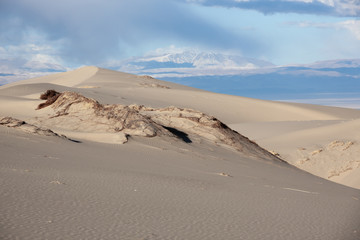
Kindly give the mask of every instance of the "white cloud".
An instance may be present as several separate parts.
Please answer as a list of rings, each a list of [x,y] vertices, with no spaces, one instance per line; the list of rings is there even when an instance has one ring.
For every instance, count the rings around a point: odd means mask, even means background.
[[[202,4],[208,6],[212,6],[235,7],[246,9],[253,9],[265,13],[288,12],[293,12],[303,14],[331,15],[336,16],[360,16],[360,0],[225,0],[177,0],[180,1],[184,1],[188,3],[195,3]]]
[[[342,22],[341,22],[337,24],[339,27],[349,30],[359,41],[360,39],[360,20],[350,20]]]
[[[320,2],[326,5],[334,7],[335,5],[334,0],[318,0],[318,2]]]
[[[50,69],[52,70],[63,71],[67,69],[63,67],[61,63],[62,62],[60,58],[58,57],[42,54],[35,54],[37,55],[33,55],[24,65],[25,68],[28,68],[32,70],[37,70]]]
[[[60,56],[60,53],[56,46],[58,45],[58,41],[52,41],[46,40],[46,38],[32,30],[26,30],[24,34],[24,42],[4,45],[0,47],[0,73],[7,74],[4,76],[0,76],[0,85],[15,81],[36,77],[51,73],[54,71],[64,71],[69,70],[64,63]]]
[[[205,2],[207,0],[186,0],[187,3],[200,3],[200,4]]]
[[[290,2],[300,2],[311,3],[314,1],[312,0],[285,0],[283,1]]]
[[[190,50],[193,51],[197,49],[186,47],[177,47],[174,45],[170,45],[170,46],[162,48],[158,48],[145,54],[145,56],[157,55],[168,54],[177,54],[182,53]]]
[[[360,14],[360,1],[358,0],[284,0],[282,1],[289,2],[294,2],[313,3],[320,3],[333,8],[335,12],[342,16],[359,16]],[[234,0],[237,1],[242,1],[240,0]]]
[[[119,1],[113,0],[104,1],[98,0],[63,0],[59,1],[37,0],[20,0],[6,1],[0,0],[0,45],[15,41],[19,44],[27,39],[23,35],[24,29],[32,27],[52,40],[67,39],[64,43],[60,45],[63,58],[79,64],[100,64],[110,58],[126,58],[128,52],[138,52],[145,49],[162,44],[176,43],[206,46],[214,48],[222,48],[226,47],[239,48],[243,47],[248,51],[258,51],[257,40],[246,34],[235,33],[201,17],[193,8],[193,3],[203,4],[205,0],[123,0]],[[17,19],[16,23],[10,24],[11,19]]]
[[[344,29],[350,32],[356,39],[360,40],[360,20],[346,20],[348,21],[343,21],[335,23],[325,23],[305,22],[288,22],[287,24],[291,25],[295,25],[300,27],[309,28],[307,27],[324,28],[332,28],[336,30],[344,30]]]
[[[360,1],[358,0],[335,0],[336,10],[340,15],[351,16],[360,16]]]

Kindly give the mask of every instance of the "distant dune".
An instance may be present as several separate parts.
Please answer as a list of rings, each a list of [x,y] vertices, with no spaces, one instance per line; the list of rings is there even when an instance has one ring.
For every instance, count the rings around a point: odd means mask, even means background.
[[[76,70],[8,84],[0,87],[0,168],[1,172],[0,209],[0,239],[295,239],[360,239],[360,134],[360,110],[293,103],[274,102],[214,93],[159,80],[146,76],[140,76],[94,67],[84,67]],[[48,90],[55,90],[50,94],[39,97]]]

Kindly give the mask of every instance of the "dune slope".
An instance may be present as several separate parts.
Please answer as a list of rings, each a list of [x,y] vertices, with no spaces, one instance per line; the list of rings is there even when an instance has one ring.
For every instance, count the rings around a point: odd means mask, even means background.
[[[0,239],[295,239],[360,239],[360,191],[317,177],[283,162],[240,134],[257,139],[261,146],[269,146],[273,141],[274,147],[290,149],[294,144],[285,140],[298,135],[294,132],[302,130],[304,139],[310,138],[309,145],[319,137],[312,138],[306,132],[319,123],[324,128],[337,124],[347,130],[348,126],[356,127],[360,112],[355,110],[272,102],[211,93],[146,77],[141,77],[94,67],[87,67],[70,72],[52,75],[11,84],[0,87],[0,115],[4,117],[0,126],[0,182]],[[53,89],[64,94],[47,107],[37,110],[38,105],[45,102],[38,97],[48,89]],[[54,134],[39,134],[33,129],[51,129]],[[347,143],[344,138],[345,145],[333,143],[334,148],[345,148]],[[18,129],[26,123],[31,132]],[[130,117],[129,125],[122,121],[125,115]],[[238,134],[222,125],[228,125],[238,130]],[[229,133],[235,142],[225,141]],[[114,144],[126,138],[126,144]],[[142,133],[157,133],[153,137]],[[10,117],[18,119],[9,124]],[[65,134],[73,140],[58,136]],[[265,133],[266,126],[273,127]]]

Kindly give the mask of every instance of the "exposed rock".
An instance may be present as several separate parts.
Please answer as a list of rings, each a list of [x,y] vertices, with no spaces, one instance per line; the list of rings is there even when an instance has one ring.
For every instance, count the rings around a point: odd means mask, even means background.
[[[138,84],[141,86],[151,88],[158,88],[169,89],[171,88],[165,85],[159,83],[161,82],[148,75],[142,75],[144,76],[139,76],[137,77],[146,80],[146,82],[142,82]]]
[[[277,152],[273,150],[269,151],[270,153],[277,157],[280,157],[280,154]]]
[[[45,100],[47,100],[60,95],[60,93],[54,90],[47,90],[46,92],[40,95],[40,99]]]
[[[140,83],[139,85],[144,87],[153,88],[157,88],[170,89],[170,87],[156,83]]]
[[[151,76],[147,75],[144,75],[140,76],[137,77],[150,80],[154,80],[155,79]]]
[[[147,117],[142,115],[137,111],[127,106],[118,104],[108,105],[103,105],[93,99],[87,98],[75,92],[63,92],[51,106],[55,110],[54,114],[48,119],[43,120],[44,122],[53,123],[62,128],[69,130],[73,130],[98,133],[101,132],[121,132],[129,135],[149,137],[153,137],[159,135],[172,135],[161,126],[157,124]]]
[[[157,109],[138,105],[131,105],[127,106],[119,104],[103,105],[93,99],[87,98],[75,92],[63,92],[51,106],[55,112],[46,118],[39,119],[40,122],[47,125],[55,125],[62,129],[74,131],[97,133],[109,133],[148,137],[163,136],[177,137],[188,143],[191,143],[191,138],[195,136],[213,143],[219,145],[231,147],[248,155],[260,155],[267,158],[274,159],[278,158],[245,137],[228,127],[217,119],[204,113],[195,110],[173,107],[161,108]]]
[[[54,103],[60,95],[60,93],[54,90],[48,90],[43,94],[41,94],[40,99],[44,100],[48,100],[44,103],[39,104],[37,109],[41,109],[50,105]]]
[[[318,149],[314,151],[310,154],[313,156],[322,152],[324,150],[322,149]]]
[[[9,117],[0,117],[0,125],[8,127],[17,129],[26,132],[39,135],[48,136],[54,136],[59,137],[66,138],[65,136],[61,135],[61,136],[49,129],[41,128],[31,124],[26,123],[26,122],[15,118]]]
[[[191,109],[172,107],[156,109],[147,107],[137,106],[130,105],[138,110],[140,114],[147,116],[160,125],[177,129],[188,134],[189,136],[193,135],[197,135],[217,144],[230,146],[239,151],[250,154],[264,154],[267,156],[275,157],[272,154],[258,146],[257,144],[235,131],[231,129],[226,125],[214,117],[198,111]]]
[[[360,146],[358,142],[354,141],[347,141],[335,140],[325,145],[320,148],[316,147],[307,149],[304,148],[301,152],[298,152],[298,156],[300,159],[294,164],[302,169],[321,177],[331,179],[329,178],[341,177],[356,169],[360,168],[359,152]]]
[[[353,143],[355,142],[349,141],[346,142],[342,141],[334,141],[329,144],[328,143],[327,149],[337,149],[343,151],[347,150],[348,149],[355,144]]]

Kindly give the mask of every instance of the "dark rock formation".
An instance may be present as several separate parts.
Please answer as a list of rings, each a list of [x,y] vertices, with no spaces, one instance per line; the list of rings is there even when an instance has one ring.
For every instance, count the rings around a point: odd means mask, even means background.
[[[56,90],[48,90],[43,94],[41,94],[40,99],[44,100],[48,100],[46,102],[39,104],[37,109],[41,109],[46,107],[54,103],[60,95],[60,93],[55,91]]]

